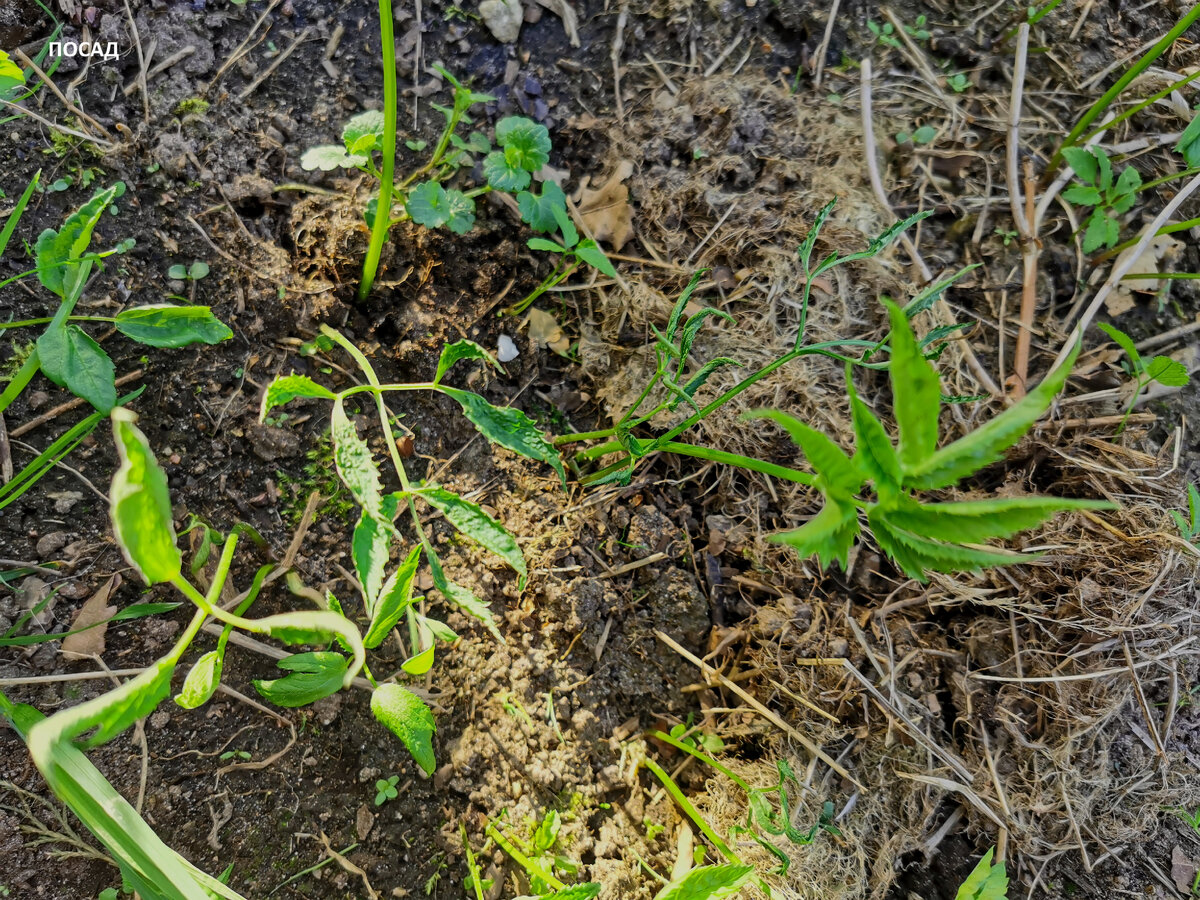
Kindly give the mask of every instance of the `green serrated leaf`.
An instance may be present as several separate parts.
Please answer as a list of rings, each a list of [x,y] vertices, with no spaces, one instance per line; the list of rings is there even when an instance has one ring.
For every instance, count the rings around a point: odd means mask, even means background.
[[[435,553],[428,553],[427,557],[430,564],[431,576],[435,586],[448,601],[481,622],[498,642],[505,643],[504,639],[497,626],[495,618],[487,604],[473,594],[466,588],[449,581],[446,577],[440,562]]]
[[[1021,400],[979,428],[939,450],[912,471],[905,472],[904,487],[920,489],[934,489],[948,486],[988,465],[1001,459],[1005,450],[1020,439],[1048,408],[1064,385],[1080,349],[1078,344],[1064,362]]]
[[[776,410],[764,410],[746,413],[742,418],[767,418],[777,423],[787,431],[792,439],[801,449],[818,475],[828,495],[841,498],[849,498],[858,491],[866,478],[846,453],[825,435],[791,416]]]
[[[551,233],[558,229],[554,211],[558,207],[565,212],[566,198],[561,188],[554,182],[544,182],[540,195],[527,191],[522,191],[516,196],[521,217],[535,232]]]
[[[364,646],[370,650],[379,646],[387,636],[413,601],[413,584],[420,558],[421,546],[417,545],[411,551],[407,558],[385,582],[379,594],[379,600],[367,633],[363,639]]]
[[[1118,194],[1130,194],[1136,191],[1142,185],[1142,179],[1140,173],[1131,165],[1126,167],[1118,178],[1113,190]]]
[[[570,886],[550,894],[543,894],[536,900],[594,900],[600,893],[602,886],[598,883],[584,883]]]
[[[1140,355],[1132,339],[1127,334],[1111,324],[1102,322],[1097,323],[1097,327],[1108,335],[1126,354],[1133,370],[1138,373],[1142,368]]]
[[[517,192],[526,189],[531,183],[531,173],[518,165],[509,161],[505,151],[497,150],[487,154],[483,162],[483,174],[489,185],[495,190],[510,192]]]
[[[1107,245],[1110,230],[1109,223],[1109,218],[1102,208],[1098,207],[1091,214],[1087,220],[1082,246],[1084,253],[1091,253]]]
[[[988,850],[968,877],[956,892],[956,900],[1007,900],[1008,879],[1004,863],[992,864],[994,848]]]
[[[887,512],[888,520],[901,528],[931,539],[956,543],[981,543],[994,538],[1005,538],[1038,525],[1060,512],[1075,509],[1111,509],[1115,506],[1107,501],[1031,496],[1026,497],[924,504],[906,498]]]
[[[835,560],[845,570],[847,566],[849,551],[860,530],[855,507],[850,503],[843,502],[827,496],[825,505],[819,513],[798,529],[773,535],[770,541],[790,545],[803,559],[817,554],[822,569],[827,568]]]
[[[442,350],[437,367],[434,383],[439,383],[448,370],[458,362],[465,359],[478,359],[483,360],[503,373],[503,368],[489,351],[473,341],[463,339],[454,343],[445,345]]]
[[[532,172],[540,170],[549,160],[551,142],[547,128],[525,117],[510,116],[498,121],[495,130],[496,141],[502,147],[510,165]]]
[[[177,547],[166,475],[158,464],[146,438],[136,426],[137,415],[124,408],[116,407],[111,412],[114,437],[120,460],[120,464],[110,486],[110,514],[117,541],[127,559],[149,585],[170,581],[181,573],[182,557]]]
[[[296,398],[309,398],[335,400],[336,394],[306,376],[292,374],[284,376],[276,376],[264,393],[260,411],[259,422],[264,421],[270,410],[276,407],[284,405]]]
[[[669,319],[666,334],[667,341],[671,344],[677,344],[679,339],[678,329],[690,300],[702,279],[709,269],[701,269],[694,273],[687,286],[676,301]]]
[[[444,514],[459,532],[473,540],[503,559],[518,573],[518,591],[523,591],[527,576],[527,568],[523,554],[513,535],[479,506],[446,489],[438,487],[431,487],[420,490],[421,497]]]
[[[108,414],[116,404],[115,368],[111,360],[97,342],[75,325],[53,322],[36,341],[38,359],[43,372],[51,381],[90,403],[97,411]]]
[[[1161,356],[1155,356],[1146,367],[1146,376],[1162,385],[1172,387],[1180,387],[1189,384],[1189,376],[1187,368],[1183,363],[1169,357]]]
[[[690,870],[687,874],[663,887],[653,900],[714,900],[735,895],[754,875],[754,866],[737,864],[722,864],[724,865],[703,866]]]
[[[281,678],[272,680],[254,679],[254,686],[261,696],[278,706],[289,708],[304,706],[337,692],[341,687],[347,668],[348,659],[340,653],[329,651],[320,651],[292,655],[278,661],[276,666],[291,673]]]
[[[987,567],[1027,562],[1037,558],[1037,554],[1022,554],[974,548],[930,540],[901,526],[893,517],[893,511],[879,504],[868,507],[868,519],[872,532],[880,546],[908,575],[924,583],[928,581],[926,571],[949,572],[974,571]]]
[[[893,303],[885,301],[891,322],[891,342],[892,352],[889,373],[892,389],[894,413],[899,431],[899,443],[898,454],[902,469],[908,471],[918,466],[936,451],[938,432],[938,417],[941,395],[937,373],[926,360],[916,341],[904,312]]]
[[[1193,168],[1200,167],[1200,114],[1193,113],[1191,120],[1182,133],[1175,147],[1176,151],[1182,155],[1188,167]]]
[[[1094,185],[1097,184],[1098,174],[1098,166],[1095,156],[1087,149],[1080,147],[1069,147],[1062,150],[1062,155],[1072,170],[1084,181]]]
[[[480,396],[474,393],[438,385],[437,389],[455,400],[461,405],[466,416],[483,436],[490,441],[531,459],[542,461],[553,467],[565,487],[565,473],[558,451],[546,438],[535,422],[519,410],[510,407],[502,408],[493,406]]]
[[[365,661],[365,652],[358,629],[339,612],[327,610],[282,613],[254,620],[254,631],[290,644],[326,644],[336,640],[354,654],[342,680],[342,687],[349,687]]]
[[[195,709],[206,703],[215,692],[219,684],[223,667],[223,660],[221,654],[215,650],[204,653],[189,670],[180,692],[174,699],[179,706],[185,709]]]
[[[217,344],[232,337],[231,329],[214,316],[210,308],[205,306],[178,306],[166,304],[157,304],[137,307],[121,311],[115,318],[115,326],[120,332],[133,340],[149,346],[169,348],[183,347],[194,343]]]
[[[826,204],[817,214],[803,241],[798,248],[797,253],[802,265],[806,271],[810,268],[811,256],[817,239],[822,228],[838,201],[836,197]]]
[[[446,194],[448,217],[446,224],[451,231],[457,234],[465,234],[469,232],[475,223],[475,200],[458,190],[448,190]]]
[[[1113,185],[1111,162],[1106,152],[1098,146],[1092,148],[1092,154],[1096,160],[1098,172],[1095,184],[1103,191],[1107,192]]]
[[[395,531],[389,518],[371,516],[364,509],[352,535],[351,550],[356,573],[364,593],[367,616],[373,616],[383,584],[385,571],[389,560],[391,539]]]
[[[310,148],[302,155],[300,160],[301,168],[307,171],[319,170],[326,172],[341,168],[346,169],[355,168],[367,165],[368,157],[364,155],[346,153],[345,148],[334,145],[323,145]]]
[[[366,110],[350,119],[343,128],[342,139],[348,153],[352,155],[365,155],[376,149],[382,149],[382,140],[385,130],[384,116],[382,110]]]
[[[418,696],[397,684],[383,684],[372,693],[371,708],[376,718],[401,739],[417,764],[426,775],[433,774],[436,764],[432,743],[432,736],[436,727],[432,712]]]
[[[847,392],[851,405],[851,413],[856,443],[856,460],[861,468],[875,483],[877,491],[893,491],[898,489],[901,481],[901,470],[899,458],[883,425],[859,397],[852,383],[850,368],[847,364],[846,377]]]
[[[1088,185],[1073,185],[1062,192],[1063,198],[1073,204],[1083,206],[1095,206],[1101,202],[1102,198],[1098,188]]]

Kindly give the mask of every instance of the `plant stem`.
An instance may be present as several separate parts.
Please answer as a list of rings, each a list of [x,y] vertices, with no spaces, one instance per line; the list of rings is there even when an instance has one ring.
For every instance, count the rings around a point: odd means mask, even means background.
[[[383,111],[384,115],[383,160],[379,197],[367,255],[358,294],[359,302],[364,301],[369,294],[377,273],[383,246],[386,239],[390,221],[395,166],[397,131],[397,96],[395,46],[393,30],[393,16],[391,0],[379,0],[380,27],[384,83]]]
[[[43,317],[39,318],[18,321],[0,322],[0,330],[22,327],[29,327],[43,324],[47,324],[53,321],[53,317]],[[116,321],[114,317],[94,316],[69,316],[67,321],[78,322],[107,322],[111,323]]]
[[[723,856],[732,863],[741,863],[741,859],[737,855],[715,832],[712,828],[685,796],[670,776],[652,759],[647,756],[642,762],[659,780],[663,786],[684,812],[698,827],[702,833]]]
[[[655,448],[662,452],[705,459],[710,461],[727,464],[773,476],[785,480],[805,485],[811,485],[814,481],[814,475],[753,458],[691,444],[669,441]]]
[[[563,263],[557,264],[553,272],[532,292],[522,300],[504,310],[504,314],[511,315],[517,315],[529,307],[538,297],[559,284],[572,274],[578,266],[578,260],[572,259],[568,261],[564,259]],[[560,271],[560,266],[566,266]]]

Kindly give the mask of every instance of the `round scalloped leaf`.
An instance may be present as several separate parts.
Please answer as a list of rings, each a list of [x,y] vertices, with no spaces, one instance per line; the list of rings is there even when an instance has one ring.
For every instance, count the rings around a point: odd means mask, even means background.
[[[493,151],[484,158],[483,165],[483,173],[489,185],[496,190],[511,192],[523,190],[528,187],[531,182],[531,174],[520,166],[509,161],[505,151]]]
[[[475,201],[459,190],[451,190],[446,192],[447,206],[449,217],[446,223],[450,230],[457,234],[464,234],[470,231],[475,222]]]
[[[505,150],[506,156],[510,164],[530,172],[537,171],[548,162],[551,142],[547,128],[525,117],[512,116],[501,120],[497,125],[495,131],[497,141]]]
[[[300,159],[301,167],[307,171],[318,170],[327,172],[340,168],[353,168],[367,164],[367,157],[359,155],[348,154],[344,148],[332,145],[321,145],[307,150]]]
[[[385,129],[383,112],[379,110],[368,110],[351,118],[343,129],[342,138],[348,152],[352,154],[361,153],[369,153],[372,149],[381,149],[381,141]]]
[[[429,181],[415,186],[408,194],[405,200],[405,207],[411,219],[418,224],[428,228],[436,228],[446,223],[450,218],[451,213],[449,200],[445,189],[435,182]]]

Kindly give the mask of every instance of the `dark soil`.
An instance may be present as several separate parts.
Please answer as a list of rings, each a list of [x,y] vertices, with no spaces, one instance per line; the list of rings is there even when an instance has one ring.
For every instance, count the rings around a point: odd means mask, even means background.
[[[139,73],[123,3],[88,1],[62,37],[118,41],[120,61],[62,61],[55,82],[77,79],[81,103],[120,143],[108,154],[58,139],[30,118],[5,124],[0,149],[0,203],[6,210],[38,168],[44,185],[71,178],[66,190],[36,194],[16,237],[29,242],[92,194],[85,182],[127,184],[119,215],[103,219],[96,246],[134,236],[138,244],[96,276],[77,311],[101,315],[179,293],[211,306],[235,336],[218,346],[157,351],[94,332],[140,397],[132,406],[167,472],[180,528],[195,518],[223,531],[245,521],[265,536],[268,550],[245,545],[233,573],[239,588],[287,547],[309,490],[333,486],[323,404],[292,404],[286,419],[258,424],[261,390],[276,374],[295,371],[344,388],[344,377],[296,351],[326,321],[364,348],[384,382],[428,380],[444,343],[466,337],[492,349],[506,332],[522,351],[499,375],[481,375],[464,366],[450,381],[525,410],[553,431],[606,425],[596,381],[494,315],[501,297],[523,297],[549,269],[504,205],[481,203],[478,225],[467,237],[399,226],[386,252],[379,286],[364,305],[353,300],[367,237],[355,207],[343,199],[293,189],[296,183],[365,195],[365,186],[299,168],[304,148],[335,140],[346,117],[381,103],[375,5],[289,0],[281,4],[130,0],[144,49],[154,40],[156,62],[190,46],[190,55],[150,81],[147,103],[123,90]],[[485,821],[502,815],[521,834],[549,808],[563,812],[565,850],[610,898],[650,898],[658,888],[639,863],[669,874],[676,858],[672,827],[652,837],[648,824],[678,822],[674,807],[631,773],[621,741],[719,703],[696,669],[653,636],[661,628],[699,656],[713,649],[712,630],[754,619],[756,605],[719,598],[706,565],[743,574],[751,564],[732,550],[711,557],[708,517],[723,510],[702,484],[645,478],[604,505],[574,484],[565,495],[552,473],[487,445],[448,399],[407,392],[392,406],[415,436],[411,473],[479,494],[526,549],[532,578],[524,593],[495,559],[457,542],[442,522],[431,525],[449,567],[496,612],[506,642],[498,643],[459,612],[447,620],[464,638],[443,653],[425,685],[437,705],[437,774],[425,780],[357,691],[273,716],[227,694],[194,712],[166,703],[145,722],[145,747],[132,731],[90,755],[118,789],[133,799],[146,765],[144,816],[173,848],[210,873],[233,864],[232,886],[248,897],[363,898],[363,880],[335,863],[289,881],[327,857],[320,835],[361,869],[380,897],[463,897],[462,822],[479,847]],[[613,93],[610,53],[622,5],[576,0],[581,48],[571,47],[559,17],[533,4],[517,45],[499,45],[467,6],[425,2],[420,23],[405,3],[396,13],[405,138],[432,140],[447,96],[430,71],[434,61],[497,98],[485,108],[489,121],[518,112],[544,121],[555,140],[551,166],[598,183],[608,172]],[[622,23],[626,115],[650,118],[659,81],[649,58],[683,81],[690,52],[701,71],[740,35],[728,62],[790,84],[800,66],[803,92],[822,39],[827,3],[663,2],[632,7]],[[0,559],[56,567],[36,574],[58,592],[41,629],[66,631],[79,607],[113,571],[127,576],[113,603],[180,599],[136,583],[110,538],[104,492],[117,461],[104,426],[34,489],[0,513]],[[17,791],[0,792],[0,896],[86,899],[119,882],[114,868],[96,859],[61,858],[62,843],[35,844]],[[1086,873],[1071,862],[1042,884],[1057,896],[1152,896],[1177,844],[1193,853],[1197,839],[1167,817],[1163,839]],[[997,42],[1009,25],[1003,6],[967,32],[977,14],[898,4],[905,22],[923,12],[937,23],[936,52],[999,92],[1012,53]],[[1102,3],[1069,50],[1088,74],[1170,26],[1173,3],[1124,17],[1119,3]],[[930,857],[909,853],[892,897],[948,898],[995,836],[957,830]],[[307,584],[350,596],[346,497],[325,505],[295,564]],[[166,617],[109,627],[104,661],[112,670],[144,667],[165,650],[186,618],[183,608]],[[54,643],[0,651],[0,677],[16,679],[95,671],[94,662],[67,662]],[[844,1],[826,55],[827,71],[866,52],[875,4]],[[47,713],[101,693],[109,682],[83,679],[4,689]],[[1188,322],[1200,295],[1179,281],[1162,312],[1140,308],[1136,339]],[[44,786],[15,733],[0,728],[0,779],[36,795]],[[0,1],[0,39],[38,46],[49,30],[37,7]],[[939,264],[970,263],[947,232],[970,212],[945,202],[921,238]],[[0,287],[0,315],[20,319],[52,314],[51,297],[36,284]],[[225,682],[248,697],[257,697],[250,680],[278,674],[269,658],[231,647]],[[68,398],[41,377],[6,414],[9,432]],[[525,892],[511,860],[498,850],[482,862],[499,898]],[[1155,443],[1200,402],[1195,384],[1160,406]],[[720,186],[728,191],[764,175],[751,128],[735,152],[754,162]],[[87,412],[76,407],[22,437],[39,450]],[[21,614],[21,577],[0,583],[0,634]],[[991,288],[954,295],[958,306],[995,321]],[[205,259],[212,274],[193,285],[170,282],[170,265]],[[1071,303],[1074,260],[1049,269],[1056,303]],[[269,26],[241,61],[220,72],[262,14]],[[399,797],[376,807],[375,780],[399,774]],[[0,265],[0,280],[29,266],[17,240]],[[748,760],[762,756],[766,741],[754,733],[730,746]],[[260,600],[259,615],[296,605],[281,587]],[[299,38],[297,49],[244,100],[239,95]],[[1020,251],[989,242],[989,271]],[[336,27],[345,28],[329,74],[321,62]],[[899,187],[892,200],[903,215],[923,200]],[[59,102],[42,92],[32,107],[58,121]],[[1186,446],[1181,468],[1200,475],[1200,450]],[[925,825],[933,833],[953,807],[944,803]],[[796,596],[845,591],[825,581]],[[974,150],[993,152],[1003,139],[990,133]],[[19,351],[7,337],[0,345],[0,365]],[[705,787],[693,772],[680,780],[688,792]],[[403,151],[398,167],[419,165],[419,155]],[[14,440],[18,469],[32,453]],[[1064,43],[1078,9],[1060,26]],[[856,603],[884,602],[860,590]]]

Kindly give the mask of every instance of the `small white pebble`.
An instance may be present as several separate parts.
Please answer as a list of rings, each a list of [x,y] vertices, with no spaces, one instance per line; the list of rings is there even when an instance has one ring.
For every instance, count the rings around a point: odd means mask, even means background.
[[[497,355],[500,362],[506,363],[518,357],[519,351],[514,341],[507,334],[500,334],[498,341],[498,348]]]

